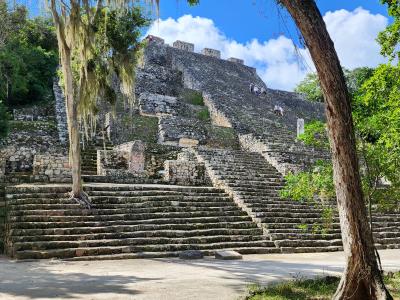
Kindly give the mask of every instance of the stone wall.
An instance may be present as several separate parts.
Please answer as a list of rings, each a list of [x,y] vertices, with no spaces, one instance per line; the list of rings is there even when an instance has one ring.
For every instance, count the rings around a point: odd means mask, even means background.
[[[184,147],[202,144],[205,144],[207,140],[207,129],[205,125],[202,121],[190,118],[184,118],[176,116],[167,116],[169,117],[162,116],[159,120],[159,142],[169,145],[179,145]]]
[[[146,116],[152,116],[171,115],[175,114],[178,107],[177,98],[175,97],[167,96],[158,94],[150,93],[142,93],[139,97],[139,106],[140,114]]]
[[[54,106],[52,105],[45,105],[43,106],[34,106],[15,109],[13,111],[13,119],[17,121],[49,121],[54,119],[55,115]]]
[[[190,185],[210,185],[211,181],[207,174],[204,163],[198,162],[193,153],[189,150],[182,150],[184,151],[178,154],[177,160],[169,160],[165,161],[164,166],[165,172],[164,176],[164,180],[171,184],[184,185],[192,186]]]
[[[128,163],[125,157],[123,152],[115,150],[97,150],[97,175],[106,176],[113,176],[120,177],[122,174],[127,175],[128,171]]]
[[[176,160],[179,152],[181,151],[181,147],[171,145],[151,144],[146,145],[145,158],[145,168],[146,174],[150,177],[148,178],[157,179],[162,178],[164,174],[164,162],[167,160]]]
[[[58,182],[56,183],[65,182],[71,182],[72,178],[72,174],[70,165],[68,157],[64,155],[60,154],[38,154],[40,155],[35,155],[33,163],[33,176],[46,176],[49,182]]]
[[[65,98],[62,90],[58,83],[58,78],[53,80],[53,90],[55,98],[55,110],[57,123],[57,127],[59,139],[61,143],[67,143],[68,139],[68,131],[67,120],[66,109]]]
[[[190,52],[194,52],[194,44],[177,40],[173,43],[173,47],[178,49]]]
[[[119,145],[115,146],[113,150],[106,151],[102,150],[97,150],[97,175],[113,175],[120,176],[121,174],[135,176],[146,176],[145,171],[145,153],[146,145],[142,141],[136,140],[138,141],[129,142]]]

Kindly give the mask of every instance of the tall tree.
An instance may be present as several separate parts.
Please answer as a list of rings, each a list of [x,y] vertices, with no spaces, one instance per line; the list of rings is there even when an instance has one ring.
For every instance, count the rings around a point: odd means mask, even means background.
[[[302,35],[309,50],[317,71],[325,101],[329,140],[331,145],[335,187],[337,199],[346,264],[339,286],[333,299],[392,299],[384,284],[375,253],[373,241],[368,222],[365,203],[364,202],[356,152],[355,138],[350,103],[350,97],[341,65],[333,44],[319,10],[314,0],[280,0],[279,2],[284,5],[294,20]]]
[[[85,0],[71,0],[67,1],[55,0],[46,0],[51,11],[56,29],[66,104],[70,149],[69,153],[72,171],[72,188],[71,197],[89,206],[86,195],[83,191],[81,180],[81,167],[79,117],[83,117],[84,121],[89,117],[96,107],[98,97],[107,97],[111,99],[115,99],[113,84],[115,77],[119,77],[121,84],[121,90],[126,97],[132,98],[134,70],[141,44],[139,41],[140,33],[139,29],[146,24],[147,20],[142,17],[141,12],[137,5],[140,1],[130,0],[99,0],[95,1]]]

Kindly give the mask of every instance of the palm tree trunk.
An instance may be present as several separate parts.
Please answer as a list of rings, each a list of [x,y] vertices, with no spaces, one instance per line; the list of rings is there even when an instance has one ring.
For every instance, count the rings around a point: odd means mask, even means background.
[[[364,202],[360,179],[349,95],[340,63],[337,54],[322,17],[316,5],[314,0],[280,0],[292,16],[301,32],[316,67],[325,99],[329,138],[331,143],[335,185],[346,264],[344,272],[335,295],[334,299],[366,300],[371,299],[392,299],[383,282],[382,275],[378,267],[373,241],[368,221],[366,207]]]

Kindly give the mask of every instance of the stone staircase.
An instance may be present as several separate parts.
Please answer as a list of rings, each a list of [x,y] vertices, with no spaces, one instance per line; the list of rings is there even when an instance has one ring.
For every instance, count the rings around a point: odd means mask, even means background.
[[[195,152],[198,159],[205,163],[208,172],[214,185],[225,190],[243,210],[247,212],[254,222],[262,228],[266,236],[283,252],[311,252],[334,251],[342,250],[342,246],[339,221],[336,212],[328,229],[322,232],[320,228],[325,228],[321,209],[310,204],[281,198],[278,191],[284,186],[284,180],[278,171],[263,158],[261,154],[241,151],[200,149]],[[375,240],[378,248],[400,248],[400,214],[392,214],[377,214],[373,217],[375,232]]]
[[[104,143],[102,138],[96,138],[95,140],[84,147],[82,147],[82,153],[81,151],[82,159],[82,175],[97,175],[97,150],[104,150],[104,146],[105,146],[105,150],[112,150],[113,146],[109,140],[108,140]]]
[[[161,185],[93,184],[88,184],[84,186],[93,204],[93,209],[87,210],[68,199],[66,194],[70,188],[66,185],[23,185],[7,187],[7,199],[9,206],[9,216],[10,226],[8,251],[11,256],[18,259],[33,259],[56,258],[85,260],[96,259],[145,258],[176,256],[183,250],[200,250],[207,255],[212,255],[216,250],[223,249],[235,250],[243,254],[250,253],[275,253],[280,251],[272,242],[266,239],[263,233],[245,212],[241,210],[223,190],[211,187],[189,187]]]

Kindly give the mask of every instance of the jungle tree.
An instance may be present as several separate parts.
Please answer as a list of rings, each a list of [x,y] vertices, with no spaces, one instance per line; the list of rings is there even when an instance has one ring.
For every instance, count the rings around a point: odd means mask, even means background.
[[[140,39],[140,28],[148,23],[143,16],[139,5],[141,1],[115,0],[71,0],[67,1],[53,0],[45,0],[51,12],[56,30],[57,36],[63,86],[66,104],[69,139],[69,152],[72,171],[72,188],[71,197],[88,205],[87,197],[82,188],[81,177],[80,133],[79,129],[80,121],[86,122],[92,116],[99,98],[116,99],[116,94],[112,84],[117,77],[120,82],[120,89],[125,98],[132,100],[133,96],[134,70],[141,47]]]
[[[384,284],[378,264],[367,216],[358,166],[354,129],[350,101],[350,95],[347,88],[344,74],[337,54],[321,14],[314,0],[280,0],[279,2],[286,8],[294,20],[302,35],[315,65],[325,101],[328,132],[332,152],[333,174],[341,228],[342,238],[346,262],[345,269],[335,295],[333,299],[392,299]]]

